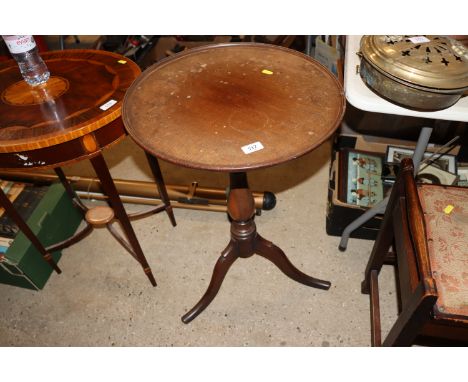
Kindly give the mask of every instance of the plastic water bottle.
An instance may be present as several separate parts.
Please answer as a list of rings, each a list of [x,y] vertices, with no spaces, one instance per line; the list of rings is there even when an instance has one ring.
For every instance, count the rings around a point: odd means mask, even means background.
[[[8,35],[6,36],[2,36],[9,50],[13,57],[17,62],[21,73],[24,79],[29,85],[34,86],[44,83],[49,79],[50,75],[48,68],[40,56],[39,56],[33,36],[29,35]]]

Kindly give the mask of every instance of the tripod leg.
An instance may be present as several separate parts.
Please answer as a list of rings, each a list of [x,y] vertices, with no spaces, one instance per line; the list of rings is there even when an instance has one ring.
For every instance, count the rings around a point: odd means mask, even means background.
[[[231,241],[219,258],[214,268],[211,280],[207,290],[198,303],[188,312],[182,316],[183,323],[187,324],[199,315],[211,302],[215,298],[228,271],[233,262],[238,258],[237,253],[236,245],[234,241]]]
[[[313,287],[326,290],[330,289],[331,283],[328,281],[320,280],[307,275],[296,268],[289,260],[281,249],[272,243],[263,238],[257,234],[255,246],[255,252],[274,263],[283,273],[292,279],[300,283]]]

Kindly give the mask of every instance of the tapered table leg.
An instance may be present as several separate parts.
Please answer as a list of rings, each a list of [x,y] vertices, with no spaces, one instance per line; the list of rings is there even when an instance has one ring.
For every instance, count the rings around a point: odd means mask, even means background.
[[[84,205],[67,179],[63,171],[60,167],[56,167],[54,170],[65,189],[67,193],[70,198],[76,205],[81,211],[81,212],[84,218],[86,212],[88,208]]]
[[[173,212],[169,197],[167,191],[160,168],[158,160],[150,154],[146,153],[147,159],[152,172],[156,182],[160,197],[164,204],[166,212],[171,222],[174,227],[176,226],[176,221]]]
[[[133,250],[145,273],[153,286],[156,286],[156,281],[153,275],[150,267],[144,255],[138,240],[126,212],[104,159],[102,155],[100,154],[90,159],[92,165],[101,184],[101,186],[104,192],[108,197],[109,204],[114,211],[116,217],[120,222],[124,232]]]
[[[16,223],[19,228],[31,242],[41,254],[44,259],[57,273],[61,273],[60,269],[54,260],[50,252],[48,252],[20,215],[16,210],[8,198],[0,187],[0,205],[4,208],[7,215]]]
[[[187,324],[200,314],[211,302],[215,298],[228,271],[233,262],[239,257],[247,258],[255,254],[262,256],[274,263],[285,275],[296,281],[305,285],[321,289],[327,290],[331,287],[331,282],[318,279],[307,275],[296,268],[289,260],[280,248],[263,238],[257,233],[254,221],[255,211],[254,199],[251,192],[248,188],[246,173],[232,173],[230,177],[230,191],[228,199],[228,211],[231,218],[231,241],[215,265],[210,283],[206,292],[196,305],[182,317],[182,321]]]

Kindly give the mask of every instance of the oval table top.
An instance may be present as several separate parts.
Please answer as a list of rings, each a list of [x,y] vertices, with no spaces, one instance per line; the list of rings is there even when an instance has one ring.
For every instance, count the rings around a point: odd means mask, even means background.
[[[272,45],[249,43],[211,45],[186,51],[163,60],[150,67],[135,81],[126,94],[122,109],[122,117],[128,133],[143,149],[164,160],[192,168],[233,172],[270,166],[296,158],[316,148],[332,134],[342,119],[345,107],[345,99],[343,89],[333,74],[310,57],[296,51]]]
[[[44,84],[34,87],[30,86],[23,80],[16,62],[11,60],[0,63],[0,153],[11,153],[38,149],[55,145],[83,136],[119,118],[121,114],[121,106],[126,90],[141,72],[137,64],[120,55],[104,51],[92,50],[67,50],[40,53],[51,74],[50,79]]]

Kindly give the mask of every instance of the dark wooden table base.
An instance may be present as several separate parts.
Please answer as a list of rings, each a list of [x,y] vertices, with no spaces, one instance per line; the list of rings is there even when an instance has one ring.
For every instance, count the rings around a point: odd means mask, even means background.
[[[90,159],[92,165],[100,182],[102,189],[108,198],[108,202],[121,226],[126,238],[125,240],[112,225],[112,220],[106,224],[110,232],[117,240],[141,265],[144,272],[153,286],[156,286],[156,281],[149,265],[144,255],[136,235],[130,222],[130,218],[137,218],[160,212],[165,210],[173,226],[176,226],[176,222],[157,160],[153,158],[149,161],[163,202],[162,206],[158,206],[154,208],[135,214],[129,216],[126,212],[111,176],[103,156],[100,153]],[[92,231],[94,224],[86,220],[86,225],[78,232],[71,237],[61,242],[45,247],[43,245],[15,209],[9,199],[0,188],[0,205],[5,208],[6,214],[8,214],[37,249],[43,257],[57,273],[61,273],[60,269],[54,261],[52,257],[51,253],[68,247],[76,243],[85,237]],[[83,204],[69,183],[63,171],[60,167],[56,167],[55,171],[61,182],[65,188],[68,195],[73,201],[76,207],[79,208],[85,218],[89,208]]]
[[[157,285],[153,274],[140,245],[129,219],[104,159],[102,155],[100,154],[89,159],[100,181],[103,192],[108,196],[108,202],[121,226],[128,241],[121,237],[110,222],[106,225],[110,232],[117,240],[141,265],[145,273],[153,286]],[[173,226],[176,226],[176,222],[157,160],[153,158],[149,162],[154,175],[164,205],[147,211],[140,215],[147,215],[165,210],[166,211]],[[55,171],[65,188],[69,196],[74,200],[75,204],[82,212],[84,217],[88,209],[80,200],[67,180],[65,175],[59,166]],[[77,241],[75,238],[85,236],[91,229],[90,225],[88,221],[88,225],[80,232],[62,244],[60,248],[68,246]],[[141,217],[139,216],[133,215],[133,217]]]
[[[246,258],[257,254],[269,260],[277,266],[285,275],[298,282],[316,288],[327,290],[332,286],[330,282],[317,279],[307,275],[296,268],[289,260],[281,249],[258,234],[254,220],[255,211],[254,200],[248,186],[246,173],[242,172],[230,173],[230,191],[228,199],[228,212],[232,219],[231,228],[231,239],[228,245],[215,265],[210,283],[206,292],[197,304],[188,312],[182,316],[182,321],[187,324],[199,315],[211,302],[215,298],[230,267],[238,257]]]

